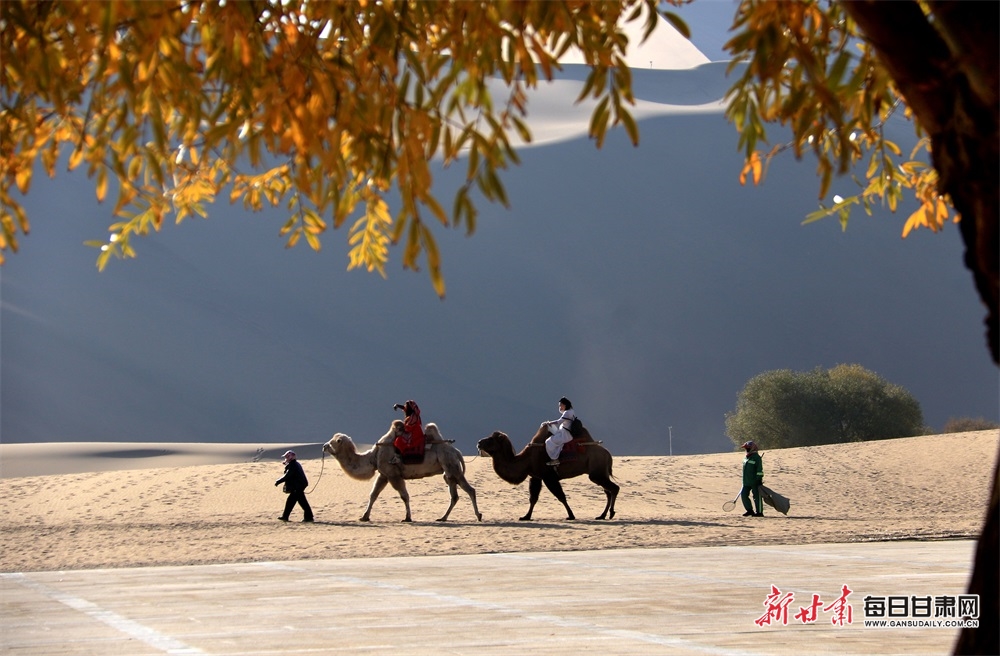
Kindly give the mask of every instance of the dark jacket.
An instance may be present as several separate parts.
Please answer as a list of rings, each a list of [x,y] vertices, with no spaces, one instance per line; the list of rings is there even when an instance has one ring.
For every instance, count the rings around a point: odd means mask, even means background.
[[[308,480],[300,463],[296,460],[290,460],[285,467],[285,474],[275,482],[276,485],[284,483],[289,491],[294,491],[305,490],[308,486]]]
[[[743,487],[754,487],[763,483],[763,469],[761,456],[756,452],[747,453],[747,455],[743,462]]]

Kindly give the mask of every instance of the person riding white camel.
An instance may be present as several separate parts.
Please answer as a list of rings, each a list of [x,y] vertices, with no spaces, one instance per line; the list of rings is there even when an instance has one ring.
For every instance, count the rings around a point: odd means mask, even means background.
[[[425,448],[425,439],[419,406],[412,400],[408,400],[403,404],[394,404],[394,410],[404,410],[404,432],[395,438],[393,444],[398,451],[399,457],[395,460],[398,462],[402,460],[402,456],[422,456]]]
[[[559,401],[560,417],[554,420],[543,422],[541,426],[547,426],[551,436],[545,440],[545,447],[550,460],[547,464],[553,466],[560,465],[559,458],[564,444],[568,443],[572,438],[570,427],[576,416],[569,398],[563,397]]]

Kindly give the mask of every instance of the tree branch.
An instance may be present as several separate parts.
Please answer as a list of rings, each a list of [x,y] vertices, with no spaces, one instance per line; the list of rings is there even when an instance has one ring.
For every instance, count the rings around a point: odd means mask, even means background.
[[[1000,108],[997,103],[997,50],[982,55],[984,61],[976,61],[979,52],[998,41],[998,21],[989,19],[999,13],[995,3],[974,3],[976,10],[953,8],[946,2],[943,14],[932,23],[915,1],[883,2],[876,0],[843,2],[844,10],[853,18],[877,52],[918,121],[931,138],[933,164],[939,175],[939,191],[948,195],[962,218],[960,229],[966,247],[965,264],[972,271],[976,288],[987,310],[987,342],[994,362],[1000,364],[1000,268],[997,248],[1000,205],[997,182],[1000,177]],[[983,43],[972,44],[964,35],[981,35]],[[946,31],[946,38],[937,31],[938,27]],[[985,84],[994,87],[978,91]]]

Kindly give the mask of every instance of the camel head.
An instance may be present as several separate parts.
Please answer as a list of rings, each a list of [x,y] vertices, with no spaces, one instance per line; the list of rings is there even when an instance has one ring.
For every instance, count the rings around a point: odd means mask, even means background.
[[[505,433],[498,431],[494,431],[491,435],[480,440],[477,445],[480,455],[491,457],[503,451],[507,451],[514,452],[509,438]]]
[[[356,453],[356,447],[352,440],[348,435],[341,433],[337,433],[323,447],[324,452],[336,458],[340,455],[347,455]]]

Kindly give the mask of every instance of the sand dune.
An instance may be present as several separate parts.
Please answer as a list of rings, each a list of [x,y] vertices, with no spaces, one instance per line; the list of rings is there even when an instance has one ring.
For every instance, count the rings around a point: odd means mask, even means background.
[[[720,506],[739,489],[741,454],[617,457],[614,472],[622,487],[616,519],[604,522],[592,520],[604,507],[603,491],[582,477],[563,483],[578,521],[566,521],[561,505],[544,489],[532,522],[517,521],[527,508],[527,485],[511,486],[495,476],[489,459],[466,453],[469,480],[477,490],[484,522],[478,523],[464,494],[446,524],[433,521],[448,507],[448,491],[440,477],[409,482],[414,523],[402,524],[403,504],[389,488],[374,506],[371,523],[359,523],[371,484],[347,478],[333,458],[319,459],[319,445],[65,444],[1,445],[3,515],[0,521],[0,572],[293,559],[597,549],[972,538],[980,528],[1000,437],[996,430],[764,452],[765,483],[793,500],[788,517],[769,511],[763,519],[741,517],[741,509],[725,514]],[[300,452],[312,485],[309,497],[317,516],[315,525],[277,522],[285,496],[272,483],[283,472],[278,455],[290,446]]]
[[[0,444],[0,478],[7,478],[79,473],[246,463],[279,459],[286,450],[294,450],[302,459],[321,458],[321,444],[276,444],[174,443],[106,442]]]

